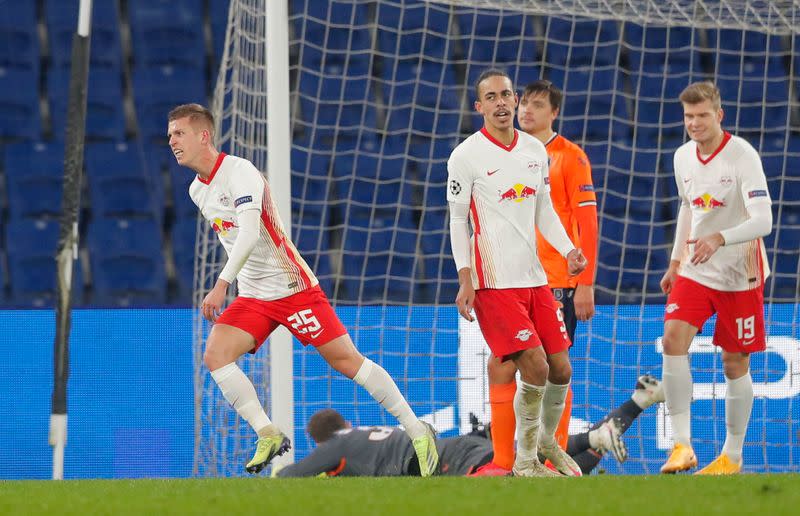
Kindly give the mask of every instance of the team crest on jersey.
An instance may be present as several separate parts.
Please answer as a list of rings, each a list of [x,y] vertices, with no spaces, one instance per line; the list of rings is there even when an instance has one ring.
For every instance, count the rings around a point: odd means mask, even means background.
[[[528,169],[535,173],[541,171],[542,167],[542,163],[543,162],[534,160],[528,162]]]
[[[523,202],[527,198],[532,197],[536,195],[536,189],[532,187],[518,183],[505,191],[498,191],[499,195],[499,202],[509,201],[513,201],[517,203]]]
[[[235,224],[231,221],[226,221],[219,218],[214,218],[211,222],[211,227],[214,232],[223,236],[227,236],[229,231],[235,227]]]
[[[725,186],[729,186],[733,184],[733,180],[731,176],[722,176],[720,179],[720,185]]]
[[[691,206],[701,209],[706,212],[719,208],[726,206],[724,201],[718,199],[708,193],[703,194],[691,200]]]
[[[528,341],[531,336],[532,336],[532,332],[530,330],[526,329],[521,329],[517,334],[515,338],[523,342]]]
[[[225,207],[229,207],[230,205],[230,197],[225,193],[221,193],[218,199],[219,204],[220,204]]]

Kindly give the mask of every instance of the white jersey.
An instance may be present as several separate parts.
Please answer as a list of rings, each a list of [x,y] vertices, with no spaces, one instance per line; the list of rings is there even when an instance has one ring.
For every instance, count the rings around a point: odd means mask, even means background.
[[[208,180],[196,177],[189,187],[190,196],[214,231],[229,255],[238,234],[238,216],[246,210],[259,210],[261,223],[260,237],[255,247],[237,276],[239,296],[268,300],[284,298],[316,285],[318,281],[291,241],[286,235],[276,207],[272,201],[267,181],[249,160],[221,153]]]
[[[674,167],[680,202],[691,209],[691,222],[690,239],[707,236],[737,226],[748,219],[747,207],[756,203],[771,203],[763,168],[757,151],[743,139],[725,132],[721,146],[711,155],[702,160],[695,142],[689,141],[676,150],[674,157]],[[761,286],[769,273],[763,240],[759,238],[751,241],[721,246],[706,263],[693,265],[689,259],[691,246],[686,246],[681,263],[679,274],[711,288],[723,291],[742,291]]]
[[[447,202],[470,205],[470,220],[473,231],[471,239],[472,278],[475,289],[521,288],[547,285],[547,278],[537,254],[535,223],[536,203],[539,196],[550,195],[548,157],[545,147],[538,139],[516,129],[514,140],[509,147],[496,140],[484,129],[470,136],[455,148],[448,161]]]

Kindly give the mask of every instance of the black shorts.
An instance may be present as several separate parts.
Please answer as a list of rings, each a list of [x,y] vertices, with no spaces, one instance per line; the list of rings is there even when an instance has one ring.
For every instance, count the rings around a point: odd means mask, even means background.
[[[570,341],[573,343],[575,342],[575,334],[577,323],[577,319],[574,304],[574,294],[575,290],[571,288],[553,288],[552,291],[556,301],[560,305],[564,321]]]

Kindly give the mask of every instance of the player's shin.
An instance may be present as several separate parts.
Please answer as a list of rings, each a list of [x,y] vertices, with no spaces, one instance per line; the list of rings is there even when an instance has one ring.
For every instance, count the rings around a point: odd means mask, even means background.
[[[366,358],[353,379],[357,383],[366,389],[368,393],[402,424],[411,439],[415,439],[424,435],[427,430],[425,426],[416,416],[390,376],[381,366]]]
[[[562,385],[552,383],[548,380],[545,385],[542,401],[542,420],[539,438],[540,442],[550,444],[555,441],[555,433],[557,429],[564,410],[566,397],[569,390],[569,383]]]
[[[523,464],[537,459],[537,447],[541,421],[542,403],[545,387],[521,382],[514,399],[514,407],[516,415],[518,438],[516,464]]]
[[[663,357],[663,385],[666,405],[671,418],[674,442],[691,448],[691,433],[690,426],[691,416],[690,409],[693,387],[688,355],[665,355]]]
[[[753,403],[753,389],[751,375],[748,373],[741,377],[733,380],[726,378],[727,388],[726,401],[725,399],[726,437],[722,451],[735,463],[740,463],[742,459],[742,451]]]
[[[260,437],[265,437],[279,431],[270,421],[262,406],[252,383],[234,361],[211,372],[212,377],[219,387],[224,397],[242,418],[257,432]]]

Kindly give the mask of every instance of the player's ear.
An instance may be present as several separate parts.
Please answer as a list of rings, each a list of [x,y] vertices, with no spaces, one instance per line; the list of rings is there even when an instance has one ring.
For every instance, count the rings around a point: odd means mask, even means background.
[[[476,112],[481,113],[482,113],[481,108],[482,110],[482,105],[480,101],[476,100],[474,103],[474,108]]]
[[[717,113],[717,119],[718,123],[721,123],[724,118],[724,110],[721,108],[720,108]]]

